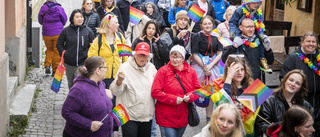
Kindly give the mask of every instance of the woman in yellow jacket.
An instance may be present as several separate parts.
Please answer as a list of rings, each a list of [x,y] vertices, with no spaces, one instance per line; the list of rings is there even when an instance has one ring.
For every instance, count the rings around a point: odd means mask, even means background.
[[[121,64],[128,60],[128,56],[120,57],[119,56],[118,51],[117,44],[126,44],[125,38],[118,31],[117,33],[119,26],[118,20],[116,16],[112,14],[108,14],[101,20],[101,25],[98,31],[99,31],[100,35],[94,39],[94,40],[88,52],[88,57],[95,56],[99,56],[105,59],[106,65],[108,68],[104,79],[105,87],[108,91],[110,85],[116,76],[118,70]],[[114,120],[114,127],[113,131],[118,131],[118,127],[116,125]],[[113,105],[114,108],[115,106],[115,95],[112,101]],[[101,41],[101,46],[99,49],[99,38]]]

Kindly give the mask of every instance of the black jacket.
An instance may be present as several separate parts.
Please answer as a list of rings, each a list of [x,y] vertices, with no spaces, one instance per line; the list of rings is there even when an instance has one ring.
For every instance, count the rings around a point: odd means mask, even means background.
[[[119,0],[116,4],[120,11],[122,18],[124,30],[124,32],[126,31],[130,20],[130,6],[134,7],[135,9],[138,5],[142,4],[138,1],[134,0],[130,3],[129,1],[125,0]]]
[[[157,21],[160,31],[161,33],[163,31],[166,26],[166,24],[164,20],[159,13],[155,13],[152,15],[146,15],[151,19],[153,19]]]
[[[122,17],[120,12],[119,8],[115,7],[111,12],[115,14],[117,16],[119,25],[120,25],[119,27],[124,33],[124,29]],[[102,7],[103,6],[99,6],[97,9],[97,12],[100,18],[100,20],[102,20],[106,14],[105,13]]]
[[[251,70],[253,74],[253,79],[259,78],[260,80],[261,78],[260,67],[259,62],[260,64],[260,56],[259,47],[253,48],[252,48],[248,46],[242,45],[237,48],[236,48],[233,46],[224,47],[222,57],[222,61],[225,62],[230,54],[236,54],[237,52],[240,54],[244,54],[247,61],[251,68]],[[274,55],[272,49],[269,50],[264,52],[267,62],[267,64],[271,65],[274,61]],[[260,39],[260,43],[262,43],[261,41]]]
[[[97,30],[96,28],[100,27],[101,22],[98,14],[93,12],[92,10],[90,13],[85,13],[84,11],[85,19],[84,24],[92,30],[95,35],[97,34]],[[89,19],[89,23],[88,21]]]
[[[175,36],[173,36],[173,31],[174,31],[173,29],[175,28],[172,27],[165,32],[168,33],[171,38],[172,42],[172,45],[168,46],[168,53],[174,45],[179,45],[183,46],[184,44],[183,45],[183,40],[178,38],[177,36],[179,33],[177,30]],[[191,53],[187,50],[189,49],[186,49],[186,53],[185,60],[189,60],[188,59],[191,55]],[[191,33],[188,33],[189,37],[189,42],[190,42],[191,37]],[[189,43],[187,44],[190,45]],[[190,48],[191,50],[191,47]],[[168,54],[169,56],[169,53]]]
[[[307,99],[306,99],[314,108],[314,123],[315,121],[314,127],[317,132],[319,132],[320,130],[320,76],[316,74],[312,71],[310,67],[299,58],[296,53],[301,53],[309,59],[318,70],[320,70],[320,67],[316,64],[318,64],[316,57],[319,53],[318,49],[317,51],[316,49],[316,54],[308,54],[302,53],[301,46],[297,49],[287,57],[282,66],[282,69],[280,73],[279,78],[282,79],[286,73],[294,69],[298,69],[303,70],[307,77],[308,85],[308,92]]]
[[[282,121],[283,115],[286,111],[285,104],[281,100],[279,96],[281,96],[278,91],[275,96],[270,96],[260,107],[259,115],[268,121],[272,123],[281,123]],[[257,117],[256,120],[256,131],[259,131],[255,133],[262,135],[263,133],[265,134],[267,130],[271,125],[259,117]],[[308,110],[312,113],[313,109],[311,105],[306,101],[304,100],[303,104],[300,106]],[[282,98],[284,98],[283,96]]]
[[[70,65],[75,66],[83,65],[85,60],[87,57],[88,50],[95,37],[95,36],[91,29],[87,27],[83,24],[82,26],[74,26],[73,24],[69,24],[71,25],[63,29],[59,36],[56,46],[59,52],[60,57],[64,49],[66,51],[64,55],[64,62]]]
[[[132,49],[132,51],[134,51],[137,44],[141,42],[145,42],[149,44],[150,46],[150,53],[154,54],[153,55],[153,59],[152,57],[151,62],[153,63],[157,70],[163,66],[164,66],[165,63],[169,63],[164,61],[167,60],[163,58],[166,58],[165,55],[167,55],[166,52],[167,52],[167,48],[163,47],[163,46],[160,39],[156,42],[152,42],[150,41],[146,38],[143,40],[145,41],[143,41],[138,38],[136,38],[134,42],[133,42],[131,47]],[[170,57],[167,57],[167,59],[168,58]]]
[[[210,15],[215,21],[216,19],[216,17],[213,5],[211,3],[207,2],[208,4],[208,11],[206,15]],[[194,28],[193,26],[192,32],[196,33],[200,31],[201,31],[200,24],[201,21],[197,21],[199,22],[195,23]],[[192,1],[194,2],[189,6],[189,10],[193,4],[195,4],[199,7],[200,7],[197,0],[196,1]],[[218,24],[215,24],[216,27]],[[219,21],[216,22],[220,23]]]

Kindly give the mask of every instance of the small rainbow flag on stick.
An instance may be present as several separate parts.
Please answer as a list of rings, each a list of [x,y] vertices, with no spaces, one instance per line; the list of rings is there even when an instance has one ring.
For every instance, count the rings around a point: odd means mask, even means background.
[[[139,23],[141,19],[144,14],[145,13],[131,6],[130,7],[130,22],[136,25]]]
[[[110,115],[114,118],[117,123],[118,127],[122,126],[123,125],[130,120],[129,117],[127,113],[121,104],[119,104],[108,114]],[[104,120],[103,118],[102,122]]]
[[[266,86],[265,84],[258,79],[256,79],[239,97],[236,99],[240,102],[245,106],[254,112],[255,112],[258,107],[271,95],[273,94],[273,91]]]
[[[225,37],[218,37],[219,42],[225,47],[227,46],[234,45],[234,44],[229,38]]]
[[[132,56],[132,50],[130,46],[123,44],[117,44],[118,51],[119,55],[119,57],[126,56]]]
[[[205,13],[205,11],[201,9],[201,8],[194,4],[192,6],[187,13],[187,16],[195,22],[198,22],[202,17]]]
[[[193,93],[201,97],[208,98],[212,95],[212,93],[203,88],[200,88],[195,91]]]
[[[51,86],[51,90],[56,91],[54,92],[58,93],[62,82],[62,77],[63,79],[64,72],[66,68],[63,65],[64,61],[64,57],[65,49],[62,54],[61,61],[60,60],[60,65],[58,65],[56,72],[54,76],[53,81]]]

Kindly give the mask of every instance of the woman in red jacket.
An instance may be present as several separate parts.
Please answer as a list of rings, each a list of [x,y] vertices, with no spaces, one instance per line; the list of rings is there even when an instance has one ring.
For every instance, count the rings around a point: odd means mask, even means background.
[[[200,84],[195,70],[184,60],[186,52],[183,46],[176,45],[171,49],[170,54],[170,60],[168,64],[160,68],[157,73],[154,79],[151,94],[153,98],[157,100],[155,111],[156,115],[156,121],[160,128],[162,132],[162,137],[164,133],[168,137],[182,137],[188,123],[188,108],[187,104],[192,102],[199,98],[195,95],[191,93],[200,88]],[[187,93],[185,94],[183,89],[175,76],[175,73],[180,77],[182,85],[183,85]]]

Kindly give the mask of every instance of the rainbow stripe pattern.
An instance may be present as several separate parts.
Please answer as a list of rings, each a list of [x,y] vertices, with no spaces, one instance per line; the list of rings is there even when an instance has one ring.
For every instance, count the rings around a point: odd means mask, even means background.
[[[200,88],[195,91],[193,93],[201,97],[208,98],[213,94],[207,90],[203,88]]]
[[[239,97],[236,99],[240,102],[245,106],[254,112],[255,112],[258,107],[271,95],[273,94],[273,91],[266,86],[265,84],[258,79],[256,79]]]
[[[214,93],[215,94],[211,95],[211,99],[215,104],[217,106],[221,105],[219,104],[227,103],[234,104],[233,100],[226,92],[223,88],[219,91],[220,92]]]
[[[62,80],[64,73],[64,72],[66,68],[64,66],[63,68],[64,59],[64,55],[65,51],[63,51],[60,63],[60,65],[58,65],[57,69],[54,76],[53,81],[51,85],[51,90],[52,90],[57,93],[59,92],[62,81]]]
[[[116,122],[118,126],[119,127],[123,125],[130,120],[128,115],[127,113],[121,104],[119,104],[108,114],[111,115],[113,117]]]
[[[229,38],[225,37],[218,37],[219,42],[225,47],[227,46],[234,45],[234,44]]]
[[[192,6],[187,13],[187,16],[195,22],[198,22],[202,17],[205,13],[205,11],[201,9],[201,8],[194,4]]]
[[[126,56],[132,56],[132,50],[130,46],[123,44],[117,44],[118,51],[119,55],[119,57]]]
[[[144,14],[145,13],[131,6],[130,7],[130,22],[136,25],[139,23],[141,19]]]

